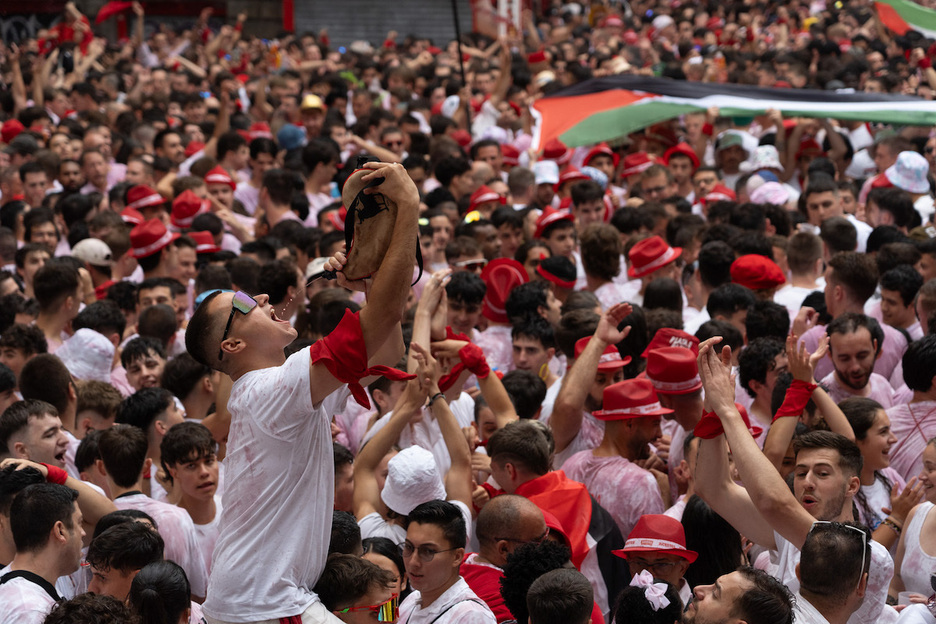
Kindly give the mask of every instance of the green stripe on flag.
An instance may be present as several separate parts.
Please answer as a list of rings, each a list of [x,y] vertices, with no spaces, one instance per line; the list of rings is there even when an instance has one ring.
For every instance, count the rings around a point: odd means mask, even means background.
[[[875,1],[892,7],[907,23],[911,28],[931,37],[936,36],[936,11],[925,7],[908,0],[875,0]]]
[[[663,102],[653,99],[592,115],[559,136],[567,146],[581,146],[618,139],[654,124],[688,113],[706,109],[694,105]]]

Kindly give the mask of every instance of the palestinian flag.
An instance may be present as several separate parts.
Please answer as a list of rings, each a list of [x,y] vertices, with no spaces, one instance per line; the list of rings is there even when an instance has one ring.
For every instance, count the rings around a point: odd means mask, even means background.
[[[936,39],[936,11],[925,7],[910,0],[875,0],[875,7],[882,24],[897,35],[904,35],[911,30],[917,31],[928,38]]]
[[[637,76],[620,75],[587,80],[540,99],[534,103],[535,128],[534,145],[541,146],[553,139],[559,139],[569,147],[582,146],[618,139],[654,124],[691,112],[703,112],[715,105],[725,116],[753,116],[774,108],[788,117],[812,117],[924,126],[936,124],[936,102],[904,95],[873,93],[842,93],[833,91],[769,88],[732,84],[705,83]]]

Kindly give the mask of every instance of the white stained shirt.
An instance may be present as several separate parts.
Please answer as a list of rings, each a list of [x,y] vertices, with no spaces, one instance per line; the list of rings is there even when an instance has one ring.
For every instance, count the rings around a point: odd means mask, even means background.
[[[891,429],[897,441],[890,450],[891,466],[907,480],[912,477],[920,474],[922,467],[922,454],[929,440],[936,435],[936,401],[922,401],[917,403],[898,404],[886,410],[891,423]]]
[[[215,547],[207,598],[202,608],[208,618],[230,622],[251,622],[299,615],[319,599],[312,591],[324,567],[330,535],[334,492],[333,452],[330,425],[331,415],[341,410],[350,394],[345,385],[316,405],[312,404],[309,370],[310,350],[306,348],[290,356],[282,366],[250,371],[233,383],[229,405],[231,424],[225,463],[227,477],[220,522],[220,535]]]
[[[512,340],[511,334],[512,326],[491,325],[478,336],[474,343],[484,352],[485,358],[491,369],[496,370],[505,374],[514,369],[513,361]]]
[[[897,624],[936,624],[936,618],[931,614],[926,605],[922,604],[912,604],[903,609],[900,613],[896,621]]]
[[[886,410],[893,406],[894,390],[887,379],[881,375],[872,372],[867,386],[861,391],[857,391],[841,383],[834,371],[821,379],[820,384],[826,388],[829,395],[836,403],[851,397],[865,397],[875,400]]]
[[[59,598],[53,586],[43,579],[34,574],[26,573],[28,577],[17,576],[0,585],[0,624],[42,624],[49,613]]]
[[[216,512],[213,520],[206,524],[195,524],[195,530],[198,542],[199,549],[202,555],[207,573],[210,578],[212,557],[219,535],[220,521],[222,509],[222,498],[220,494],[215,494],[214,501],[216,508]]]
[[[927,516],[933,510],[934,506],[931,502],[925,502],[918,506],[909,525],[904,525],[904,534],[905,552],[900,571],[901,577],[906,591],[922,594],[926,596],[931,595],[930,576],[936,568],[936,557],[924,551],[920,543],[920,535]]]
[[[890,620],[893,609],[885,604],[888,589],[894,570],[894,563],[886,547],[871,539],[871,561],[869,571],[869,576],[865,598],[860,608],[849,617],[848,624],[881,624]],[[775,543],[778,551],[778,569],[776,575],[793,593],[799,592],[800,584],[795,573],[795,567],[800,559],[800,550],[778,533],[774,532]]]
[[[405,624],[496,624],[496,619],[490,609],[470,588],[463,578],[459,577],[457,581],[428,607],[423,609],[421,605],[421,596],[419,591],[415,591],[408,596],[400,606],[400,612],[398,622]]]
[[[794,611],[795,615],[794,620],[797,624],[829,624],[828,620],[810,603],[797,591],[795,594]]]
[[[113,502],[118,509],[135,509],[145,512],[156,521],[159,533],[165,544],[165,559],[174,561],[184,569],[189,580],[192,594],[196,596],[204,596],[207,588],[208,576],[198,543],[194,524],[186,511],[179,507],[153,499],[141,493],[118,496]]]

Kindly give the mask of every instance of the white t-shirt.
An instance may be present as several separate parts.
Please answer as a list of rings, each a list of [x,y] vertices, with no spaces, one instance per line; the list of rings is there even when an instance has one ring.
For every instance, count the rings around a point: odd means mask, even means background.
[[[398,621],[407,624],[496,624],[496,619],[490,609],[470,588],[463,578],[459,579],[427,608],[423,609],[421,605],[421,596],[419,591],[415,591],[406,598],[400,606],[400,613]]]
[[[165,559],[174,561],[184,569],[190,583],[192,594],[196,596],[205,596],[208,582],[207,570],[199,547],[195,526],[187,512],[183,509],[138,493],[116,497],[114,503],[118,509],[135,509],[145,512],[156,521],[159,533],[165,543]]]
[[[54,588],[48,582],[34,574],[27,573],[27,578],[19,576],[11,578],[0,586],[0,624],[42,624],[48,614],[54,606],[59,597]]]
[[[214,500],[216,507],[216,512],[213,520],[206,524],[194,524],[199,547],[204,561],[207,573],[210,577],[211,569],[212,557],[217,540],[219,536],[220,521],[222,509],[222,500],[220,495],[216,494]]]
[[[350,393],[345,385],[316,405],[312,404],[309,370],[309,347],[292,355],[282,366],[250,371],[233,383],[229,405],[231,424],[225,462],[227,479],[220,522],[220,535],[215,546],[210,583],[203,609],[208,618],[233,622],[251,622],[299,615],[319,599],[312,591],[324,567],[330,536],[334,490],[334,471],[330,415],[341,410]]]
[[[828,620],[810,603],[797,591],[795,595],[794,609],[795,617],[794,621],[798,624],[829,624]]]

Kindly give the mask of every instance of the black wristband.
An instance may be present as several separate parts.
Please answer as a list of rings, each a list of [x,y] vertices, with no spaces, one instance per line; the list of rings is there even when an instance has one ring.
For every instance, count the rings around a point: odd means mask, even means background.
[[[441,392],[438,392],[430,398],[428,403],[429,407],[433,407],[432,406],[437,399],[442,398],[444,399],[445,395]]]

